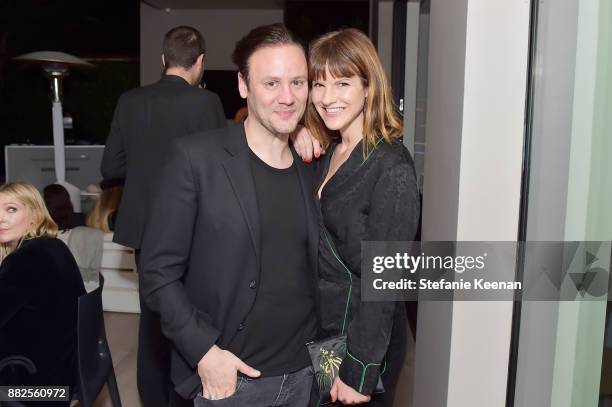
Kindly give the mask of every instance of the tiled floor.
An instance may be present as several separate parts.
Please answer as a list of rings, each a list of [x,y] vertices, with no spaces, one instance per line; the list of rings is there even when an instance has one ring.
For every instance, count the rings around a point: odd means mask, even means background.
[[[141,405],[138,394],[136,382],[136,369],[138,326],[139,314],[117,313],[113,313],[105,312],[105,321],[107,336],[115,369],[122,405],[125,407],[140,407]],[[106,387],[96,401],[94,407],[113,407],[110,400]]]
[[[105,312],[105,318],[107,337],[115,368],[121,400],[124,407],[141,407],[136,384],[136,367],[138,324],[139,317],[137,314],[117,313]],[[409,334],[408,350],[404,369],[400,377],[397,392],[395,407],[411,407],[410,397],[412,392],[414,357],[414,342]],[[96,401],[95,407],[112,407],[107,391],[105,388]]]

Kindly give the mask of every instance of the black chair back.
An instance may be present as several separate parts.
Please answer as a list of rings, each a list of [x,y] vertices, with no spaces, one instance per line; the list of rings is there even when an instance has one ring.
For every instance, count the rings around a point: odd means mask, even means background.
[[[95,400],[105,384],[107,384],[113,407],[121,407],[120,399],[112,360],[106,337],[102,304],[102,292],[104,284],[104,277],[100,274],[99,279],[100,283],[98,288],[89,293],[83,295],[78,298],[78,319],[77,323],[78,337],[78,386],[76,398],[80,401],[80,405],[84,407],[93,406]]]
[[[5,369],[9,369],[20,368],[24,369],[29,375],[34,375],[37,371],[35,364],[28,358],[24,356],[20,355],[12,355],[0,360],[0,373]]]
[[[0,378],[2,375],[2,371],[7,370],[13,372],[18,369],[19,371],[24,372],[24,371],[29,375],[34,375],[37,371],[35,364],[27,357],[19,355],[12,355],[0,360]],[[0,401],[0,407],[24,407],[24,404],[16,401]],[[8,400],[8,395],[6,390],[0,390],[0,400]],[[5,384],[0,381],[0,384]]]

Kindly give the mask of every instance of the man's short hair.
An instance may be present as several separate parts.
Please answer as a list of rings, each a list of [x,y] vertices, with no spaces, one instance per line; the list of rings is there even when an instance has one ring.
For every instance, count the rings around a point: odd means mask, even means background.
[[[283,24],[279,23],[274,24],[266,25],[257,27],[252,30],[245,36],[237,42],[232,56],[232,60],[237,67],[245,82],[248,86],[248,81],[249,59],[253,53],[259,49],[264,47],[286,45],[295,45],[301,48],[306,56],[305,47],[299,39]]]
[[[165,68],[180,67],[187,69],[191,68],[195,63],[200,55],[205,53],[205,42],[201,33],[195,28],[187,26],[179,26],[172,29],[165,34],[163,44],[163,52],[165,63]]]

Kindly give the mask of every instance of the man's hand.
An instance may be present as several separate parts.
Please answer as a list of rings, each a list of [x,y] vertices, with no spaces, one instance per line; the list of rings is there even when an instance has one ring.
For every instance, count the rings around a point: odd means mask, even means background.
[[[313,158],[319,158],[321,154],[325,154],[325,152],[322,148],[318,140],[312,136],[310,132],[305,127],[298,125],[295,131],[290,136],[290,138],[296,151],[303,161],[308,163],[312,162]]]
[[[259,377],[261,373],[255,369],[247,365],[232,353],[221,349],[214,344],[198,363],[197,368],[203,387],[203,397],[206,399],[217,400],[229,397],[235,392],[237,380],[237,372],[240,372],[250,377]]]
[[[371,398],[370,396],[363,395],[344,383],[338,376],[334,382],[330,391],[331,401],[334,402],[338,401],[345,405],[355,405],[369,402]]]

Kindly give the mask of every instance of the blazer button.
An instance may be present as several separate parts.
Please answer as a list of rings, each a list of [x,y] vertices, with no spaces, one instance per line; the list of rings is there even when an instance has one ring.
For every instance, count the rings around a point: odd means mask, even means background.
[[[249,288],[254,289],[256,286],[256,284],[255,280],[251,280],[249,284]]]
[[[246,326],[244,323],[240,323],[237,329],[239,331],[243,330]]]

